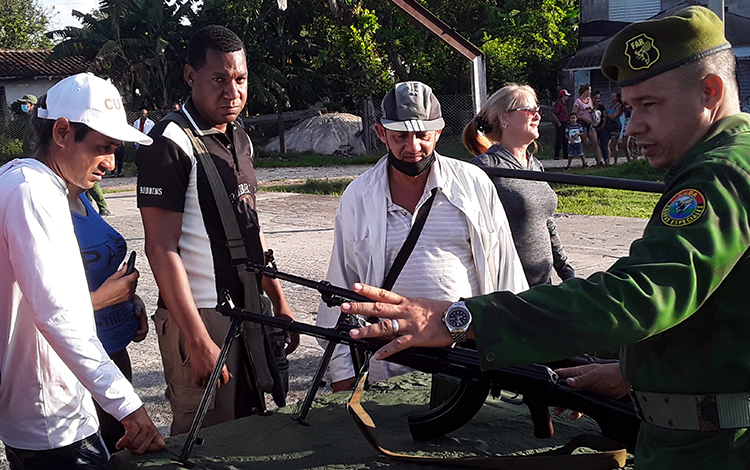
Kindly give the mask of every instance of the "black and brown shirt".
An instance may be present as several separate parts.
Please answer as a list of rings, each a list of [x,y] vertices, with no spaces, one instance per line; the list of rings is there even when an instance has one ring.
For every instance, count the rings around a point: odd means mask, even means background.
[[[200,308],[215,308],[220,290],[227,288],[238,307],[243,303],[242,287],[231,259],[222,222],[205,171],[195,156],[193,147],[187,135],[177,123],[165,119],[156,124],[149,134],[154,140],[152,145],[139,147],[136,159],[138,170],[137,200],[139,207],[157,207],[183,213],[179,252],[187,273],[196,306]],[[205,145],[217,168],[235,212],[240,229],[245,239],[249,258],[262,264],[262,249],[259,242],[259,227],[255,204],[257,184],[253,163],[253,149],[251,141],[241,126],[236,123],[228,124],[224,134],[203,122],[192,101],[188,99],[181,112],[185,115],[195,133]]]

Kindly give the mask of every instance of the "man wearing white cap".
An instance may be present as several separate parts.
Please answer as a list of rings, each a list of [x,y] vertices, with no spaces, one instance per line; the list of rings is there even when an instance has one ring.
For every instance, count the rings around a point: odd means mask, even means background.
[[[38,105],[34,125],[40,139],[34,158],[14,160],[0,168],[0,217],[3,242],[0,247],[0,437],[4,443],[11,469],[104,469],[109,456],[98,433],[99,425],[92,397],[109,413],[121,420],[127,432],[117,445],[137,453],[165,448],[163,439],[151,421],[131,385],[108,357],[97,337],[90,295],[68,205],[66,183],[88,190],[113,167],[114,151],[123,140],[151,144],[151,139],[128,125],[120,96],[113,85],[90,74],[80,74],[63,80],[49,90]]]
[[[392,285],[392,290],[418,296],[435,296],[446,299],[499,289],[520,292],[527,289],[527,282],[514,245],[505,212],[492,183],[485,173],[473,165],[437,154],[435,148],[444,126],[439,102],[428,85],[418,82],[397,83],[382,101],[383,118],[374,128],[389,152],[376,165],[350,184],[342,196],[335,220],[334,244],[327,279],[335,285],[350,287],[357,282],[383,286],[394,264],[398,270],[397,256],[417,221],[423,207],[429,212],[416,242]],[[329,366],[335,391],[351,388],[355,376],[349,348],[338,346]],[[394,364],[372,360],[369,375],[372,380],[381,380],[410,370]],[[330,327],[338,321],[339,309],[320,305],[317,320],[318,325]]]

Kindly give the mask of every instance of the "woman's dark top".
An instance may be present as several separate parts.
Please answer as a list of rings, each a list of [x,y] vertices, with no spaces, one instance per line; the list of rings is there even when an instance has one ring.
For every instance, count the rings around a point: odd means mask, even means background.
[[[575,276],[575,271],[569,263],[552,217],[557,205],[557,196],[548,183],[541,181],[532,181],[513,178],[493,177],[497,192],[507,214],[515,245],[530,286],[551,282],[553,267],[560,278],[564,280]],[[529,155],[529,168],[524,168],[515,156],[499,145],[494,145],[485,153],[474,158],[471,163],[483,168],[503,168],[534,171],[543,171],[543,167],[536,157]]]

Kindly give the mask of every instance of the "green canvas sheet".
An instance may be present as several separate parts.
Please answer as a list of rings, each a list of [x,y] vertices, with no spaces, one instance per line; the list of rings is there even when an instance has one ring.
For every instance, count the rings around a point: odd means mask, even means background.
[[[205,440],[202,445],[194,447],[190,460],[198,469],[252,469],[286,470],[353,469],[379,469],[383,468],[421,470],[443,469],[447,467],[390,461],[376,452],[367,442],[346,410],[350,393],[342,392],[316,399],[308,417],[309,426],[302,425],[291,419],[298,414],[300,404],[289,405],[268,416],[252,416],[204,429],[198,434]],[[415,442],[411,437],[406,416],[427,410],[431,378],[427,374],[413,373],[372,385],[364,394],[362,404],[377,426],[378,437],[382,446],[395,452],[453,458],[532,453],[562,445],[578,434],[599,434],[598,424],[587,417],[573,422],[566,417],[554,418],[555,434],[551,439],[538,439],[533,436],[533,428],[526,406],[509,404],[490,397],[478,414],[465,426],[446,436],[423,442]],[[167,439],[167,452],[135,456],[127,452],[120,452],[113,455],[107,470],[160,469],[185,468],[176,461],[187,435],[178,435]]]

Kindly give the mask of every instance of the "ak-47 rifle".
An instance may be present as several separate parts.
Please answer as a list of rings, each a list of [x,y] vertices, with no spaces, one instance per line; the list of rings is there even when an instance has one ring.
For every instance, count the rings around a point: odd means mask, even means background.
[[[392,355],[386,360],[429,373],[439,373],[458,378],[461,384],[455,394],[443,404],[424,413],[408,416],[410,431],[415,439],[422,440],[446,434],[464,425],[479,411],[491,390],[495,393],[504,390],[520,394],[531,413],[536,437],[551,437],[553,429],[548,406],[559,406],[582,412],[597,421],[604,436],[615,439],[633,450],[640,422],[631,403],[611,399],[567,386],[549,366],[537,364],[509,367],[482,372],[480,368],[480,360],[476,350],[458,347],[454,348],[412,348]],[[255,322],[327,340],[330,346],[341,343],[363,351],[374,352],[383,345],[372,341],[351,338],[348,333],[355,325],[341,320],[335,328],[324,328],[290,320],[262,315],[233,307],[228,299],[216,307],[220,313],[238,319]],[[274,278],[280,279],[325,291],[336,296],[339,300],[372,301],[350,290],[280,272],[275,268],[249,264],[246,269]],[[554,368],[596,362],[594,358],[583,356],[554,363]],[[325,370],[326,363],[320,366]],[[312,385],[317,389],[317,382]]]

